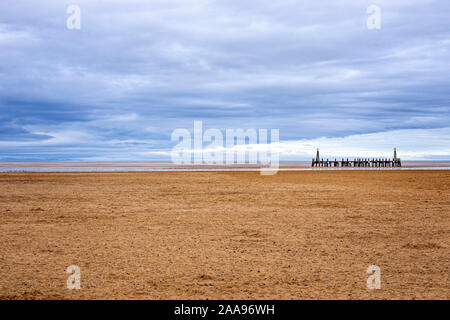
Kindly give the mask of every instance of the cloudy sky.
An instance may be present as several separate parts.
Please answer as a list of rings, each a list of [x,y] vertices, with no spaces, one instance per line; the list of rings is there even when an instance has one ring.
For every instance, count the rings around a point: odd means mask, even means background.
[[[282,159],[310,159],[318,146],[327,156],[390,156],[395,146],[403,159],[450,159],[450,2],[442,0],[322,0],[239,1],[179,0],[112,0],[30,1],[17,0],[0,2],[0,160],[146,160],[171,159],[167,156],[175,143],[169,138],[176,128],[193,129],[193,120],[202,120],[204,127],[224,130],[228,128],[278,128],[280,132]],[[367,29],[368,8],[372,3],[381,7],[381,30]],[[81,8],[81,29],[67,29],[67,9],[73,3]]]

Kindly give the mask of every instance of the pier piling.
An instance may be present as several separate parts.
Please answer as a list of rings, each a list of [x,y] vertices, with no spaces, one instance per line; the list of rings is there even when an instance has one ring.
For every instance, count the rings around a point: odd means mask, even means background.
[[[394,147],[394,156],[392,159],[388,158],[357,158],[352,160],[341,158],[341,160],[336,159],[332,160],[320,158],[319,150],[317,148],[316,157],[312,159],[312,167],[401,167],[401,159],[397,157],[397,151]]]

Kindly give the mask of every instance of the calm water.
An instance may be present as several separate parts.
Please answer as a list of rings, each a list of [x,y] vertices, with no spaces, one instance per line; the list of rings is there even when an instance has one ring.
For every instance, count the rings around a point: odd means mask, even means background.
[[[259,167],[254,165],[213,166],[178,166],[168,162],[61,162],[57,161],[53,162],[33,161],[0,161],[0,172],[120,172],[136,172],[140,171],[151,172],[172,171],[176,172],[193,171],[260,171]],[[310,162],[281,162],[279,170],[280,171],[344,170],[410,170],[414,169],[427,170],[450,170],[450,161],[405,161],[402,168],[310,168]]]

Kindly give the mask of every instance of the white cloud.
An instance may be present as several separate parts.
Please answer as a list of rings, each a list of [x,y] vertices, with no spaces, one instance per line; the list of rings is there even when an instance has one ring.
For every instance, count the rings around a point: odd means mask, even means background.
[[[336,158],[345,157],[392,157],[394,148],[397,148],[400,157],[410,160],[431,160],[438,157],[442,159],[450,158],[450,127],[437,129],[417,129],[395,130],[376,133],[351,135],[343,137],[321,138],[280,143],[280,151],[283,156],[303,156],[307,155],[311,158],[315,156],[315,148],[319,148],[323,157]]]
[[[437,129],[427,129],[395,130],[391,131],[367,134],[359,134],[342,137],[324,137],[313,139],[306,139],[294,141],[280,141],[277,148],[269,144],[251,145],[239,145],[229,148],[221,147],[213,148],[205,148],[201,152],[233,152],[248,148],[259,151],[278,150],[281,160],[287,160],[291,159],[300,160],[308,160],[316,156],[316,148],[320,148],[322,157],[331,159],[336,158],[358,157],[362,158],[366,157],[373,158],[378,157],[389,158],[393,158],[393,149],[397,148],[399,157],[409,160],[422,160],[445,159],[450,158],[450,127]],[[170,157],[170,151],[149,151],[139,153],[142,155],[157,155]],[[187,149],[183,151],[199,152],[198,150],[191,149]]]

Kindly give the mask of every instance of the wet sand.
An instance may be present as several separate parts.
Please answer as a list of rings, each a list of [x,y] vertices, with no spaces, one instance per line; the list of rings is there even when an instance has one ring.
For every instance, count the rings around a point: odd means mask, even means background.
[[[41,173],[0,173],[0,242],[0,299],[115,299],[335,299],[448,299],[450,294],[449,269],[450,249],[450,170],[408,170],[404,171],[329,171],[281,172],[273,176],[262,176],[257,172]],[[71,264],[81,267],[81,290],[67,290],[65,269]],[[373,263],[381,268],[381,290],[368,290],[366,268]]]

